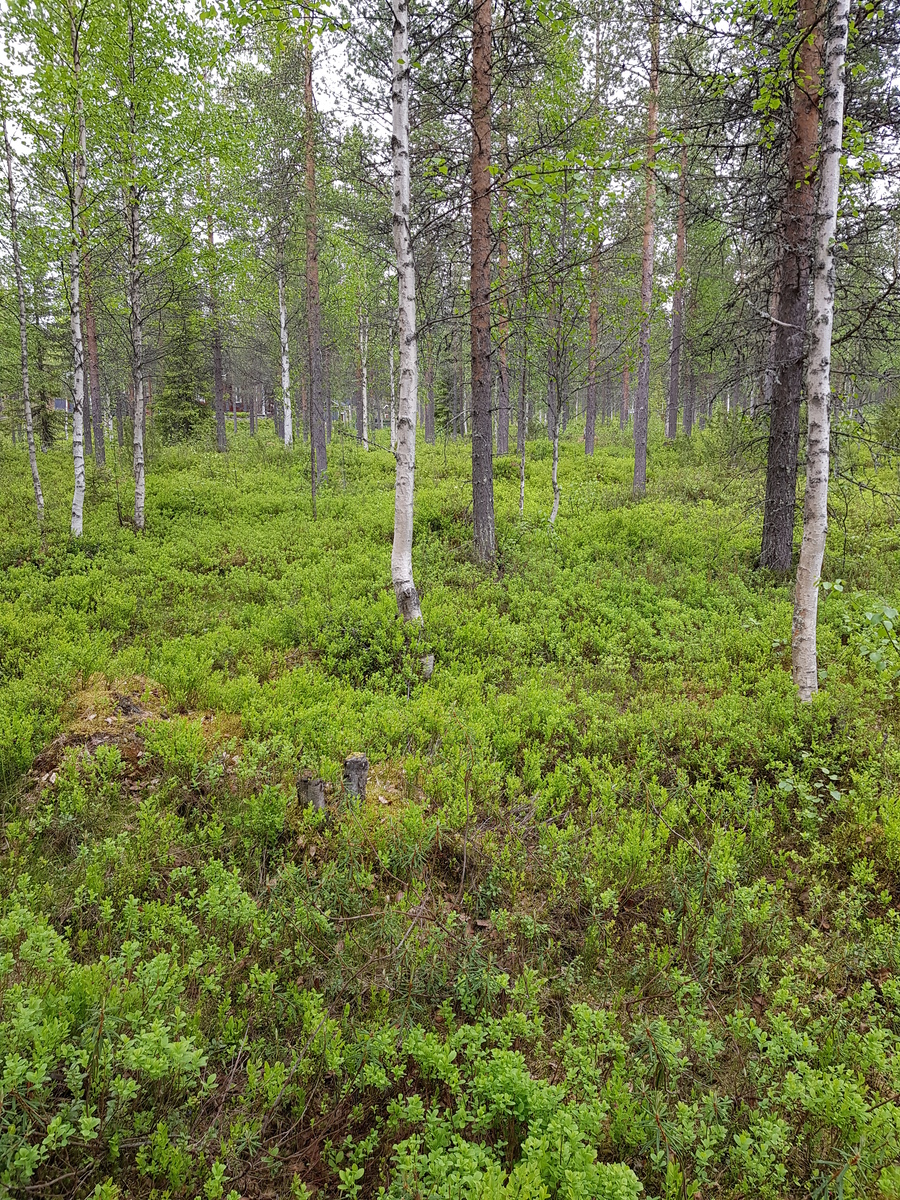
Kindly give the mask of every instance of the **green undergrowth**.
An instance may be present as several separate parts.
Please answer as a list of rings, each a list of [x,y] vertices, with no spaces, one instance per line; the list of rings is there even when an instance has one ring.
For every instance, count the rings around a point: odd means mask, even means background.
[[[652,447],[648,499],[631,502],[629,443],[606,430],[592,462],[574,442],[561,446],[562,510],[552,532],[547,447],[529,445],[524,516],[518,514],[518,465],[497,463],[498,569],[489,574],[472,562],[468,448],[419,447],[414,565],[427,628],[414,639],[399,624],[389,579],[393,459],[336,442],[313,524],[305,455],[242,439],[227,457],[188,448],[156,452],[148,475],[147,534],[137,538],[119,517],[129,503],[121,467],[91,478],[82,541],[65,537],[70,466],[62,449],[42,458],[50,518],[43,538],[29,513],[27,461],[0,442],[0,801],[3,811],[0,929],[0,1190],[12,1195],[185,1198],[288,1196],[541,1199],[900,1197],[900,753],[896,700],[897,531],[869,494],[859,490],[829,551],[819,633],[824,687],[812,705],[799,706],[789,678],[790,586],[757,572],[758,519],[752,486],[734,471],[724,433],[714,430],[690,443]],[[356,808],[342,792],[341,762],[361,750],[373,763],[366,802]],[[299,804],[295,777],[306,768],[328,783],[324,812]],[[435,654],[434,677],[420,679],[422,653]]]

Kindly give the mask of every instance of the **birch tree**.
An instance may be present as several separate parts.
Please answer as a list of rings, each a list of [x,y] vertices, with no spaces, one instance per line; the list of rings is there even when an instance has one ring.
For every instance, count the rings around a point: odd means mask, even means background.
[[[792,630],[792,675],[802,701],[809,701],[818,688],[816,635],[818,592],[826,542],[830,436],[830,375],[835,293],[834,242],[838,209],[844,105],[844,70],[848,43],[849,0],[833,0],[827,37],[823,111],[820,137],[818,209],[806,383],[808,420],[806,489],[804,499],[803,534],[797,573]]]
[[[12,153],[8,132],[5,110],[2,119],[10,213],[10,236],[17,293],[23,401],[26,439],[38,519],[42,524],[44,517],[44,502],[37,461],[30,395],[30,385],[28,351],[28,328],[25,291],[19,244],[17,203]]]
[[[415,444],[418,386],[418,361],[416,337],[415,272],[410,225],[409,93],[410,79],[408,0],[392,0],[393,27],[392,34],[392,226],[398,278],[398,325],[400,357],[399,409],[396,422],[395,520],[391,561],[392,580],[400,614],[405,621],[421,623],[422,617],[418,594],[413,580],[412,557],[414,500]],[[393,380],[393,352],[390,372]]]
[[[290,387],[290,357],[288,333],[284,254],[285,248],[285,232],[283,228],[278,232],[276,251],[276,263],[279,313],[279,332],[281,379],[281,389],[284,418],[284,445],[290,447],[293,443],[293,422]]]

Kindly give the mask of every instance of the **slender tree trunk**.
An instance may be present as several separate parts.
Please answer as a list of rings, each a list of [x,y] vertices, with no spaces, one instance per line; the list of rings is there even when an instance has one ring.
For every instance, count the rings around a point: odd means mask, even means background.
[[[633,491],[635,496],[642,496],[646,490],[647,448],[649,417],[650,355],[650,328],[653,284],[656,182],[655,167],[659,93],[660,0],[653,0],[650,29],[650,43],[651,57],[650,69],[645,176],[645,191],[641,283],[641,322],[639,338],[639,360],[638,383],[635,401],[634,428],[635,461]]]
[[[10,224],[13,264],[17,290],[24,415],[26,439],[38,519],[41,524],[44,518],[44,502],[37,461],[30,395],[26,301],[18,238],[18,219],[11,147],[8,136],[5,114],[2,120],[10,210]]]
[[[499,227],[498,284],[499,292],[498,349],[497,455],[504,456],[509,453],[510,404],[509,399],[510,388],[508,362],[509,320],[509,302],[508,285],[509,263],[508,226],[509,198],[507,184],[509,169],[509,141],[510,97],[506,88],[500,112],[500,140]],[[505,47],[508,37],[509,11],[508,3],[504,3],[503,14],[503,36]]]
[[[80,86],[80,31],[73,19],[70,27],[78,143],[74,158],[74,176],[71,181],[70,226],[71,239],[70,258],[71,277],[70,284],[70,323],[73,353],[73,407],[72,436],[74,475],[74,486],[70,528],[72,536],[81,537],[83,530],[83,511],[86,486],[84,454],[84,418],[85,368],[82,329],[81,294],[82,242],[81,233],[86,182],[86,131],[83,103]]]
[[[810,264],[815,202],[813,176],[818,127],[819,83],[822,55],[822,40],[819,19],[819,0],[799,0],[800,43],[794,75],[787,187],[780,220],[780,277],[774,344],[774,374],[771,399],[765,501],[760,565],[782,574],[790,570],[793,550],[805,332],[809,294]]]
[[[135,102],[132,98],[127,101],[130,143],[127,161],[132,178],[125,186],[123,195],[125,220],[128,237],[128,267],[126,287],[132,357],[131,369],[134,395],[133,446],[133,472],[135,484],[134,513],[135,530],[143,531],[145,522],[145,467],[144,446],[146,413],[144,392],[145,384],[141,265],[142,263],[140,197],[136,180],[138,167],[133,158],[137,139]],[[128,26],[129,44],[129,78],[132,90],[136,83],[133,22],[129,14]]]
[[[832,0],[826,55],[825,89],[818,162],[820,175],[809,350],[806,378],[808,425],[807,450],[807,479],[804,500],[803,534],[798,565],[793,617],[792,648],[793,678],[802,702],[809,701],[818,689],[817,647],[817,602],[826,542],[830,439],[831,357],[835,291],[834,241],[837,221],[844,104],[844,72],[848,40],[849,0]]]
[[[391,334],[389,348],[389,426],[390,448],[392,452],[396,449],[397,427],[396,386],[394,345],[393,333]]]
[[[305,28],[305,63],[304,86],[305,128],[306,253],[306,290],[310,372],[310,412],[311,440],[314,445],[317,480],[321,481],[327,470],[326,426],[324,404],[324,360],[322,343],[318,248],[317,196],[315,158],[315,121],[313,87],[313,48],[311,27],[307,21]]]
[[[522,354],[517,429],[517,449],[519,460],[520,488],[519,505],[520,515],[524,514],[525,480],[525,465],[526,437],[528,425],[527,398],[527,335],[523,330],[522,341]]]
[[[126,222],[129,240],[128,253],[127,302],[129,310],[129,326],[132,354],[131,368],[134,394],[133,445],[133,472],[135,484],[134,513],[134,525],[136,530],[143,530],[145,521],[145,470],[144,447],[145,408],[144,401],[143,320],[140,285],[140,212],[134,188],[129,184],[126,199]]]
[[[692,433],[696,403],[696,374],[693,362],[689,362],[687,370],[688,376],[688,384],[685,397],[683,411],[683,430],[686,436],[690,437]]]
[[[218,296],[215,272],[215,251],[213,218],[211,211],[207,216],[207,239],[210,252],[211,268],[209,307],[212,326],[212,346],[217,452],[221,453],[227,451],[227,445],[221,331],[218,312]],[[211,178],[207,170],[207,190],[211,198]]]
[[[552,458],[551,479],[553,494],[553,502],[549,522],[551,529],[554,525],[559,508],[561,494],[558,481],[559,447],[559,437],[561,417],[561,398],[558,372],[559,362],[558,353],[554,355],[553,372],[550,391],[554,401],[552,407],[548,405],[548,430],[552,444]]]
[[[284,231],[280,229],[276,250],[276,262],[279,312],[281,384],[281,392],[284,415],[284,446],[291,446],[293,442],[293,418],[291,408],[290,381],[290,359],[285,288],[284,246],[285,240]]]
[[[105,437],[104,433],[99,364],[99,355],[95,316],[92,299],[92,282],[89,256],[86,256],[83,270],[84,288],[84,329],[87,346],[87,364],[90,384],[94,455],[97,466],[105,467]]]
[[[590,293],[588,355],[588,381],[585,432],[585,455],[593,456],[594,451],[597,404],[598,359],[599,305],[599,270],[600,264],[599,241],[595,241],[590,270]]]
[[[666,438],[674,440],[677,433],[681,359],[683,335],[684,289],[684,274],[686,239],[686,200],[687,144],[683,143],[680,164],[678,206],[676,229],[676,275],[673,311],[669,385],[666,418]]]
[[[433,355],[430,355],[426,376],[426,386],[427,402],[425,408],[425,439],[427,444],[435,444],[435,405],[434,382],[434,366]]]
[[[588,344],[588,377],[585,432],[585,452],[589,457],[594,454],[597,407],[598,374],[599,302],[600,265],[600,235],[595,233],[590,266],[590,290]],[[600,114],[600,49],[601,25],[600,8],[598,4],[595,19],[594,75],[594,114],[599,126]],[[595,171],[593,180],[592,197],[595,219],[599,219],[597,177]]]
[[[475,554],[482,563],[492,564],[496,555],[493,484],[491,398],[490,281],[491,231],[490,227],[491,195],[490,161],[491,157],[491,0],[474,0],[472,74],[471,247],[471,378],[473,421],[472,440],[472,476]]]
[[[364,311],[360,313],[359,333],[360,357],[360,392],[357,429],[358,440],[366,452],[369,447],[368,414],[368,318]]]
[[[393,23],[392,42],[392,172],[392,225],[398,277],[398,333],[400,357],[399,411],[396,417],[395,517],[391,563],[392,579],[400,615],[405,621],[422,622],[422,614],[412,568],[416,418],[418,391],[418,360],[416,334],[415,270],[410,225],[409,91],[410,75],[408,19],[408,0],[392,0]],[[393,389],[393,340],[391,346],[391,376]]]
[[[629,418],[630,392],[630,365],[626,362],[623,368],[622,379],[622,388],[620,410],[620,430],[626,430]]]

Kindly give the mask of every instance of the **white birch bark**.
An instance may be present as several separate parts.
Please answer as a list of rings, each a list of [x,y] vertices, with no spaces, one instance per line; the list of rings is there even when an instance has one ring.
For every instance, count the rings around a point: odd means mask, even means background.
[[[820,137],[818,214],[806,378],[808,420],[807,479],[804,500],[803,535],[797,573],[792,630],[792,675],[801,700],[807,703],[818,690],[816,631],[818,592],[826,542],[830,429],[830,373],[835,290],[834,242],[838,208],[844,100],[844,71],[848,41],[849,0],[833,0],[826,46],[825,84]]]
[[[368,319],[365,313],[361,313],[359,335],[360,343],[361,379],[362,440],[363,449],[367,451],[369,447],[368,416]]]
[[[281,385],[284,416],[284,445],[290,447],[293,443],[293,422],[290,389],[290,365],[285,288],[284,255],[284,236],[280,233],[277,249],[278,301],[279,305],[280,327]]]
[[[83,514],[86,485],[85,475],[84,430],[85,367],[81,312],[80,280],[81,276],[81,229],[86,179],[86,130],[82,97],[80,89],[80,62],[79,33],[73,18],[71,25],[71,44],[75,85],[75,102],[78,144],[74,158],[74,169],[70,192],[71,245],[70,252],[70,325],[73,354],[73,386],[72,443],[73,449],[74,485],[70,529],[73,537],[81,537],[83,530]]]
[[[44,517],[44,501],[37,463],[30,395],[26,302],[18,238],[18,221],[11,147],[9,140],[5,115],[2,121],[9,196],[11,244],[18,299],[20,344],[24,414],[27,446],[36,504],[38,519],[42,524]]]
[[[409,89],[410,77],[408,18],[408,0],[391,0],[393,16],[392,51],[392,225],[398,277],[398,324],[400,351],[399,411],[396,422],[395,520],[391,562],[392,580],[400,614],[407,621],[422,622],[422,615],[412,569],[416,413],[418,388],[415,292],[415,273],[409,221],[410,217]],[[391,379],[393,392],[393,347],[391,357]]]

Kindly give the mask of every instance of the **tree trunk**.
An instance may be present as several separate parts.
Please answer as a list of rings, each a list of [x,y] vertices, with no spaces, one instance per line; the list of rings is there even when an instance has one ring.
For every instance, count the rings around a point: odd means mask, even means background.
[[[803,533],[797,575],[793,615],[792,646],[793,678],[801,700],[807,703],[818,689],[817,648],[817,599],[826,543],[830,437],[830,370],[835,291],[834,238],[836,230],[844,108],[844,70],[848,41],[849,0],[833,0],[826,54],[825,90],[818,161],[820,176],[809,350],[806,378],[808,425],[807,452],[807,479],[804,500]]]
[[[127,102],[130,143],[127,162],[132,175],[124,190],[125,223],[128,235],[128,270],[126,284],[126,297],[129,313],[129,330],[132,352],[132,377],[134,394],[133,447],[133,472],[135,484],[134,513],[135,530],[143,531],[145,521],[145,472],[144,443],[145,427],[143,317],[141,286],[141,246],[140,199],[136,182],[137,166],[133,158],[137,137],[135,102],[133,98]],[[129,79],[132,90],[136,83],[133,21],[129,14],[128,25],[129,47]]]
[[[687,370],[688,378],[683,410],[683,430],[686,436],[690,437],[692,433],[696,401],[696,373],[693,363],[689,362]]]
[[[284,415],[284,446],[291,446],[293,442],[293,418],[291,408],[290,383],[290,359],[285,288],[284,246],[285,240],[284,231],[280,229],[276,249],[276,261],[279,313],[281,384],[281,392]]]
[[[322,341],[318,249],[317,197],[315,159],[315,123],[313,85],[313,48],[311,27],[307,21],[304,32],[306,46],[304,84],[305,132],[306,249],[306,290],[310,372],[310,422],[317,481],[321,481],[327,470],[327,452],[324,401],[324,365]]]
[[[397,427],[395,360],[393,334],[391,334],[389,348],[389,428],[390,448],[392,452],[396,449]]]
[[[37,461],[30,395],[26,301],[18,238],[18,219],[11,148],[8,136],[5,113],[2,120],[10,210],[10,226],[13,263],[17,290],[24,415],[26,439],[38,519],[41,524],[44,518],[44,502]]]
[[[782,574],[790,570],[793,547],[805,331],[809,292],[811,245],[815,200],[813,178],[818,125],[819,81],[822,53],[818,0],[799,0],[800,43],[794,77],[787,187],[779,225],[780,259],[779,291],[777,295],[764,515],[760,565]]]
[[[132,352],[131,366],[134,396],[133,442],[133,472],[135,484],[134,513],[134,525],[136,530],[143,530],[145,521],[145,475],[144,442],[145,409],[144,400],[143,323],[140,284],[140,211],[134,188],[128,185],[126,202],[126,222],[129,240],[128,253],[127,301],[129,312],[129,329]]]
[[[620,430],[626,430],[629,418],[630,392],[630,365],[626,362],[623,368],[622,381],[622,387],[620,411]]]
[[[681,359],[683,336],[684,290],[684,274],[686,239],[686,198],[687,144],[683,143],[681,152],[676,237],[676,273],[673,311],[669,385],[667,401],[666,424],[666,438],[673,441],[677,433]]]
[[[425,408],[425,439],[427,444],[435,444],[435,406],[434,383],[434,363],[432,354],[426,373],[426,386],[427,402]]]
[[[74,475],[74,486],[70,527],[72,536],[81,537],[83,530],[83,512],[86,487],[84,453],[84,414],[85,372],[81,304],[82,219],[86,181],[86,130],[82,97],[80,87],[80,30],[73,19],[71,23],[71,43],[74,78],[78,144],[74,158],[75,167],[70,196],[70,231],[71,237],[70,260],[71,275],[70,288],[70,324],[73,353],[73,407],[72,436]]]
[[[510,389],[508,364],[509,312],[508,278],[509,268],[508,223],[509,199],[507,184],[509,169],[509,135],[510,101],[507,89],[501,108],[500,129],[499,235],[498,287],[499,291],[498,354],[497,455],[504,456],[509,453],[510,406],[509,399]],[[503,13],[503,33],[505,42],[508,31],[508,5],[505,3]]]
[[[92,282],[89,256],[86,256],[83,270],[84,290],[84,329],[87,346],[87,362],[90,387],[90,408],[93,427],[93,444],[95,460],[98,466],[105,467],[105,442],[99,366],[99,355],[96,325],[91,292]]]
[[[641,278],[641,321],[639,339],[639,360],[638,383],[635,401],[634,428],[635,460],[633,490],[635,496],[642,496],[646,490],[647,444],[649,420],[650,332],[654,261],[655,204],[656,190],[655,162],[659,96],[659,66],[660,0],[653,0],[649,34],[651,54],[647,130],[647,145],[645,169],[645,194]]]
[[[599,308],[599,270],[600,264],[599,241],[595,241],[590,268],[590,293],[588,355],[588,378],[585,435],[585,453],[589,456],[594,455],[595,433],[597,409],[598,357]]]
[[[471,378],[473,419],[472,440],[472,475],[475,554],[482,563],[492,564],[496,557],[492,452],[490,309],[491,199],[491,0],[475,0],[472,43],[471,265],[470,297],[471,301]]]
[[[368,417],[368,319],[365,313],[361,311],[359,328],[360,364],[360,391],[357,421],[357,440],[367,452],[369,446]]]
[[[392,0],[393,23],[392,42],[392,222],[398,281],[398,331],[400,359],[399,411],[396,415],[395,517],[391,563],[392,580],[400,615],[406,621],[421,623],[422,615],[412,570],[416,417],[418,392],[418,361],[416,335],[415,271],[410,224],[409,82],[410,76],[408,20],[408,0]],[[393,392],[393,340],[391,346],[391,376]]]

